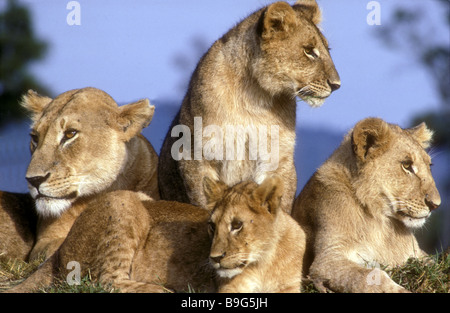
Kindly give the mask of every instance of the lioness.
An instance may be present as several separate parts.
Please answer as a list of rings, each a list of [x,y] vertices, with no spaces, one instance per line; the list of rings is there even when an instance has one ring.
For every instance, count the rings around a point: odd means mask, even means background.
[[[393,282],[386,273],[378,268],[372,269],[364,267],[379,264],[391,266],[400,265],[411,257],[419,258],[426,255],[419,247],[412,231],[424,224],[430,213],[440,205],[441,200],[430,170],[431,160],[426,150],[432,138],[432,133],[423,123],[414,128],[404,129],[377,118],[369,118],[359,122],[345,137],[341,145],[311,178],[295,201],[292,215],[307,232],[307,249],[305,264],[309,269],[309,275],[318,289],[324,291],[328,288],[340,292],[405,292],[404,288]]]
[[[53,254],[65,238],[74,221],[85,208],[87,202],[104,192],[120,189],[142,191],[156,199],[160,198],[157,182],[157,155],[150,143],[140,134],[141,130],[149,124],[153,116],[154,106],[150,105],[147,99],[119,107],[113,99],[103,91],[93,88],[84,88],[65,92],[54,99],[42,96],[30,90],[23,98],[22,105],[32,113],[31,139],[30,146],[32,156],[26,174],[30,193],[35,202],[38,215],[37,236],[36,244],[30,254],[30,260],[43,253],[48,257]]]
[[[21,284],[7,292],[26,292],[49,285],[57,279],[74,279],[69,274],[73,271],[74,261],[78,263],[81,277],[89,273],[90,277],[105,284],[110,283],[122,292],[158,292],[194,290],[212,292],[217,290],[215,271],[221,276],[220,291],[238,292],[273,291],[300,291],[302,256],[304,248],[304,235],[297,223],[279,208],[281,193],[278,180],[268,178],[260,186],[252,182],[244,182],[232,187],[205,178],[204,184],[209,206],[214,207],[212,215],[204,209],[193,205],[169,201],[154,201],[141,193],[126,191],[114,191],[96,197],[81,214],[75,222],[66,239],[54,255]],[[230,246],[223,246],[229,240]],[[211,229],[214,224],[216,231]],[[225,252],[225,256],[218,258]]]
[[[210,260],[220,278],[219,292],[245,293],[252,292],[300,292],[302,273],[302,262],[305,249],[305,234],[299,226],[280,206],[283,189],[281,179],[273,177],[266,178],[261,185],[251,182],[242,182],[230,189],[223,182],[214,182],[206,177],[204,181],[205,195],[212,213],[209,225],[209,230],[213,238],[210,255]]]
[[[252,180],[260,184],[267,177],[275,173],[281,176],[284,189],[281,206],[286,213],[291,211],[296,189],[296,174],[293,157],[295,144],[296,100],[297,96],[313,107],[320,106],[329,95],[340,86],[340,79],[329,53],[327,41],[317,27],[322,15],[315,0],[299,0],[293,7],[284,2],[276,2],[252,14],[214,43],[198,64],[191,78],[189,87],[178,114],[173,121],[162,147],[158,167],[161,198],[191,203],[207,208],[205,196],[201,184],[203,177],[219,180],[230,186],[242,181]],[[172,136],[180,136],[181,131],[184,135],[179,139]],[[203,136],[211,138],[202,140]]]

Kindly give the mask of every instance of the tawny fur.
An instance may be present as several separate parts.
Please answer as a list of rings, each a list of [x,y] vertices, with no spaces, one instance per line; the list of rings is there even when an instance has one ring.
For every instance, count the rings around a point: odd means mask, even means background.
[[[253,182],[242,182],[231,188],[220,182],[214,182],[205,177],[205,194],[212,211],[210,226],[210,231],[213,237],[210,255],[211,263],[220,277],[219,292],[243,293],[264,292],[300,292],[301,288],[302,268],[302,262],[305,249],[305,234],[299,226],[280,206],[283,189],[281,181],[278,177],[269,177],[260,185]]]
[[[341,83],[328,50],[328,43],[317,27],[321,14],[316,2],[303,0],[292,6],[284,2],[276,2],[252,14],[215,42],[199,62],[191,78],[189,87],[178,114],[173,121],[162,147],[159,162],[159,183],[162,199],[175,200],[194,204],[207,208],[201,182],[203,177],[219,180],[230,186],[246,180],[252,180],[258,183],[275,173],[281,177],[284,190],[281,206],[286,213],[291,211],[296,189],[297,178],[294,163],[294,156],[296,113],[296,96],[313,106],[319,106]],[[270,155],[268,160],[263,159],[267,156],[258,155],[255,161],[249,157],[249,135],[242,131],[227,139],[227,126],[253,127],[259,135],[267,130],[267,151]],[[201,142],[197,139],[203,135],[203,129],[197,129],[194,135],[194,120],[201,116],[203,128],[214,124],[224,133],[222,154],[218,156],[205,150],[207,137]],[[178,125],[186,125],[190,130],[190,160],[174,160],[184,151],[172,151],[174,143],[182,139],[171,136],[172,128]],[[247,153],[242,161],[235,155],[227,156],[226,140],[232,141],[235,146],[245,147]],[[274,158],[275,152],[271,147],[271,140],[276,137],[270,127],[275,125],[279,128],[279,142],[274,142],[278,151],[278,161]],[[195,150],[202,152],[199,160],[194,154]]]
[[[54,255],[50,258],[34,273],[22,283],[7,292],[28,292],[48,286],[57,281],[66,279],[72,268],[67,269],[68,262],[75,261],[80,264],[81,277],[89,274],[93,281],[98,281],[105,285],[110,284],[121,292],[185,292],[192,290],[199,292],[212,292],[216,290],[213,272],[208,262],[209,250],[211,242],[207,229],[209,213],[203,209],[187,204],[165,201],[154,201],[143,194],[122,190],[100,195],[92,201],[75,222],[66,239]]]
[[[386,273],[378,268],[369,268],[382,264],[386,266],[402,265],[411,257],[421,258],[427,255],[419,247],[413,233],[414,229],[422,226],[432,210],[439,206],[441,200],[430,170],[431,159],[425,150],[431,140],[432,132],[423,124],[411,129],[404,129],[376,118],[369,118],[359,122],[345,137],[341,145],[311,178],[296,200],[291,214],[307,232],[307,251],[305,255],[305,270],[320,290],[329,289],[340,292],[406,292],[404,288],[393,282]]]
[[[22,193],[15,193],[0,191],[0,258],[11,259],[15,259],[27,261],[31,250],[35,242],[36,223],[37,217],[34,207],[33,200],[29,194]]]
[[[113,99],[103,91],[93,88],[85,88],[68,91],[53,99],[39,95],[30,90],[23,98],[22,105],[31,112],[33,124],[31,128],[31,146],[32,157],[26,173],[30,192],[36,203],[38,218],[36,243],[29,258],[33,259],[44,253],[49,257],[54,253],[66,236],[75,220],[85,208],[87,202],[104,192],[121,189],[145,192],[156,200],[160,197],[157,182],[157,155],[150,143],[140,134],[141,130],[149,124],[153,116],[154,108],[146,99],[119,107]]]

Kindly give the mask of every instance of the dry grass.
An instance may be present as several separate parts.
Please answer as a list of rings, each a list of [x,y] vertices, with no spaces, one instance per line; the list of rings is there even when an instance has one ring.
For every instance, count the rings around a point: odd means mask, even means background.
[[[29,263],[19,260],[0,258],[0,292],[4,290],[8,289],[21,282],[33,272],[37,269],[37,268],[42,262],[44,258],[38,258],[34,261]]]
[[[411,258],[405,265],[386,270],[393,280],[410,291],[417,293],[450,293],[450,254],[448,252],[433,256],[429,262]]]
[[[384,266],[380,267],[385,270],[394,281],[408,290],[414,293],[450,293],[450,251],[448,250],[447,252],[431,256],[429,260],[409,259],[405,265],[391,268]],[[311,282],[307,282],[303,287],[303,292],[308,293],[317,293],[318,291]]]

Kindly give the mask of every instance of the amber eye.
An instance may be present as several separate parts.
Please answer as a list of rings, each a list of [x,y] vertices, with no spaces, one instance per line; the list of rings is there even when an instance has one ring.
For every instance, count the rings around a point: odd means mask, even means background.
[[[73,129],[69,129],[64,132],[64,135],[61,141],[63,143],[75,137],[78,132],[77,130]]]
[[[243,223],[242,221],[235,219],[234,218],[231,224],[231,231],[238,231],[242,229]]]
[[[410,160],[406,160],[401,162],[403,170],[407,171],[414,174],[413,162]]]

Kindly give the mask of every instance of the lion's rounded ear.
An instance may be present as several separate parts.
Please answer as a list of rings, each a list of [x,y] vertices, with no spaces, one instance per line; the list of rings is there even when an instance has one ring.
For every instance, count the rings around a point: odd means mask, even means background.
[[[214,180],[206,176],[203,179],[203,189],[206,200],[207,206],[208,209],[211,210],[215,207],[216,203],[223,197],[224,193],[227,188],[227,186],[224,182]]]
[[[147,127],[150,123],[154,115],[155,107],[151,105],[148,99],[144,99],[136,102],[119,107],[119,115],[118,124],[122,131],[125,141],[127,141],[141,132],[143,128]]]
[[[39,95],[36,91],[29,89],[22,97],[20,103],[20,105],[30,112],[32,113],[32,120],[36,120],[38,115],[40,115],[45,108],[49,103],[53,101],[54,100],[48,97]]]
[[[261,206],[265,208],[272,214],[276,214],[280,206],[282,194],[283,194],[283,185],[280,177],[275,175],[267,177],[253,192],[252,196],[254,200],[258,202]]]
[[[292,7],[288,3],[284,2],[277,2],[268,6],[263,14],[263,18],[262,39],[270,39],[275,37],[279,37],[283,38],[289,30],[290,31],[296,24],[296,14]]]
[[[322,14],[320,9],[316,1],[314,0],[299,0],[294,4],[302,7],[302,9],[303,13],[316,25],[320,24],[322,20]]]
[[[428,149],[431,144],[433,137],[434,132],[428,128],[424,122],[422,122],[422,123],[412,128],[406,129],[406,131],[412,135],[419,143],[424,149]]]
[[[391,130],[388,124],[381,119],[377,118],[367,118],[355,124],[352,134],[352,144],[353,150],[358,159],[363,162],[378,156],[385,152],[388,148],[389,143],[391,139]]]

